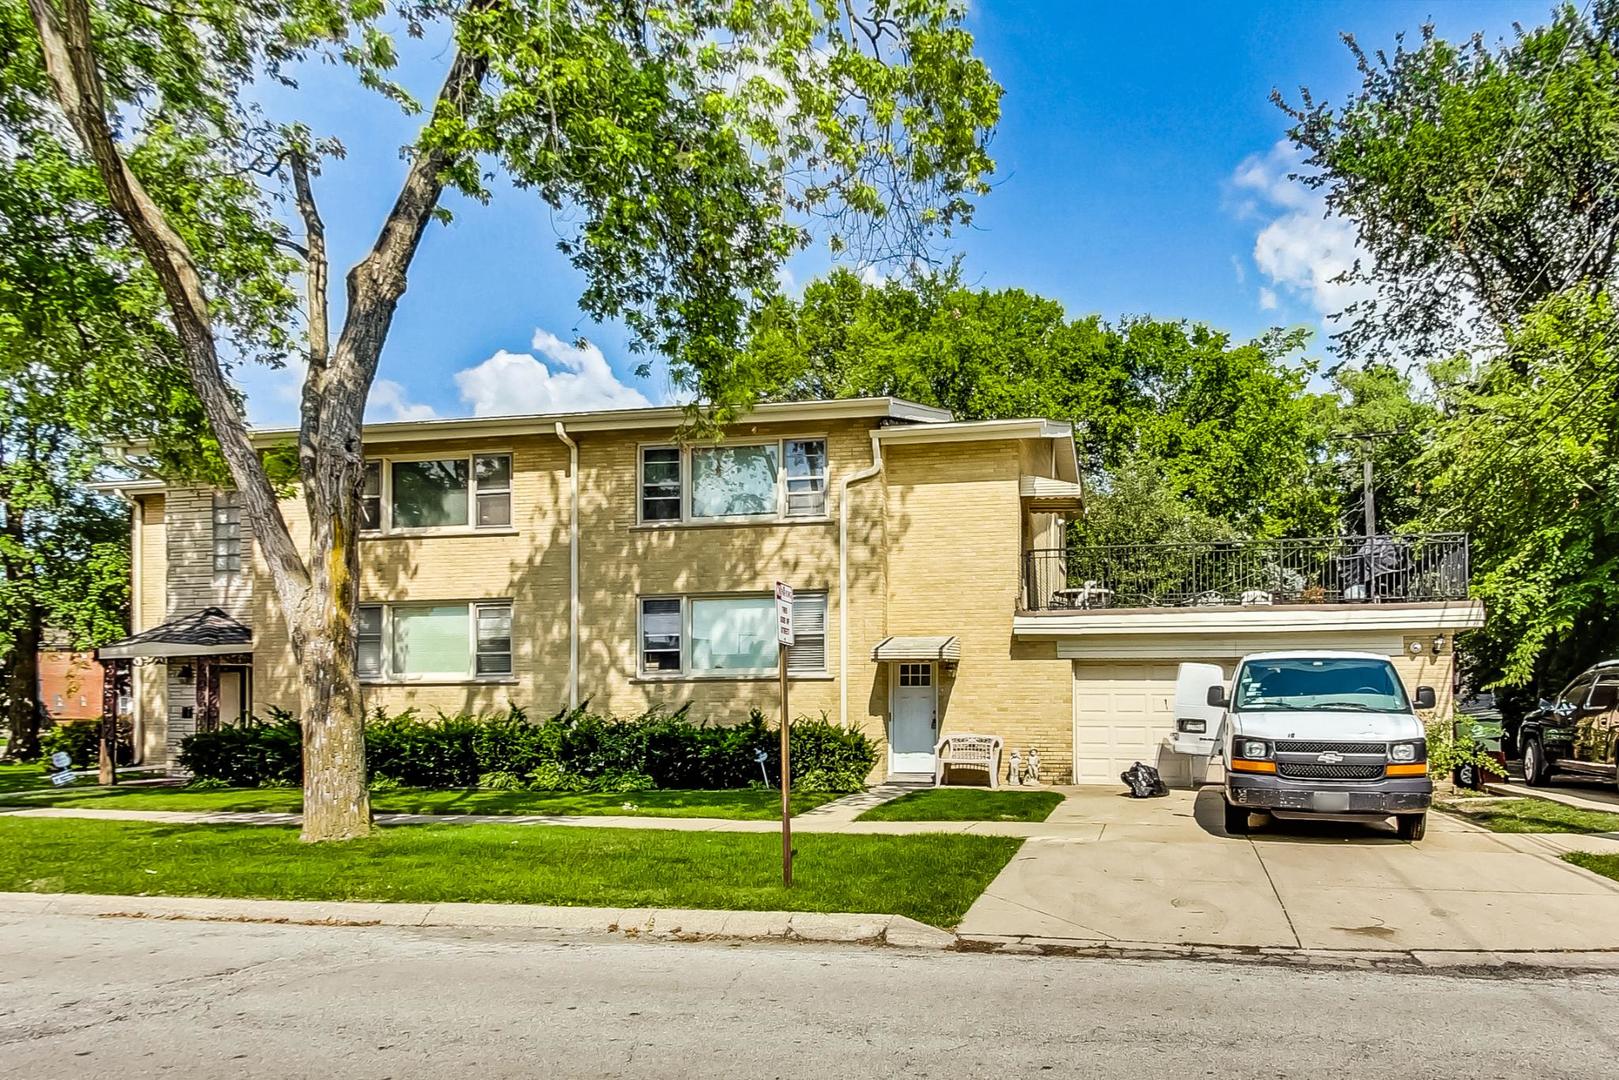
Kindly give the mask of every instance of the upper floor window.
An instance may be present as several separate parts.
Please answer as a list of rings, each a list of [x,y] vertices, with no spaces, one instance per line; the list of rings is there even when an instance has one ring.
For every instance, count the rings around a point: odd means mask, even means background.
[[[212,535],[213,567],[215,574],[235,574],[241,572],[242,544],[241,521],[241,509],[238,492],[233,491],[214,493],[212,507]]]
[[[451,457],[367,460],[361,502],[362,529],[387,532],[412,532],[509,527],[512,521],[512,460],[510,454],[475,454]]]
[[[640,459],[640,520],[644,523],[703,522],[825,516],[828,472],[827,446],[824,437],[692,447],[644,447]]]

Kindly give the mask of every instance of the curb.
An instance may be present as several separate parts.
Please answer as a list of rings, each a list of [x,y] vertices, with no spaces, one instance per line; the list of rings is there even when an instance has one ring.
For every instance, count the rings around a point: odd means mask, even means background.
[[[1287,947],[1198,945],[1067,938],[980,936],[961,936],[960,951],[1006,955],[1057,956],[1144,960],[1174,959],[1225,962],[1260,963],[1292,967],[1443,972],[1449,974],[1486,973],[1497,976],[1506,973],[1514,975],[1619,972],[1619,950],[1503,951],[1410,949],[1382,950],[1341,950]]]
[[[618,934],[628,938],[687,940],[738,939],[877,944],[910,949],[948,950],[957,947],[956,935],[901,915],[635,908],[631,909],[465,903],[413,903],[267,900],[187,897],[143,897],[78,894],[0,893],[0,913],[22,915],[58,914],[108,918],[129,918],[337,926],[384,926],[494,929],[515,927],[558,933]]]

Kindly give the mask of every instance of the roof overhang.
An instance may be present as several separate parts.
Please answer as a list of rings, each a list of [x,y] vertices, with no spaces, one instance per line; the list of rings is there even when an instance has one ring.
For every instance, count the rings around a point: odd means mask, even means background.
[[[685,406],[662,406],[649,408],[566,413],[438,419],[366,424],[361,437],[368,443],[402,443],[449,439],[543,434],[554,435],[559,421],[570,433],[677,428],[689,419]],[[952,421],[952,415],[946,410],[892,397],[875,397],[757,404],[742,414],[727,427],[767,423],[821,422],[850,419],[886,420],[931,425]],[[251,434],[257,445],[267,447],[285,444],[298,436],[296,428],[258,429]]]
[[[1426,603],[1343,605],[1282,605],[1149,609],[1098,609],[1022,614],[1014,617],[1014,636],[1026,638],[1054,638],[1133,634],[1219,635],[1228,633],[1373,630],[1424,631],[1464,631],[1482,627],[1485,613],[1481,602],[1468,600]]]
[[[177,617],[121,640],[98,648],[96,654],[98,660],[112,660],[236,655],[253,652],[253,630],[218,607],[207,607],[186,615]]]
[[[1043,513],[1077,513],[1083,508],[1083,491],[1081,483],[1034,475],[1025,475],[1020,478],[1019,492],[1028,510]]]
[[[149,642],[136,644],[116,644],[99,648],[94,652],[98,660],[131,659],[145,659],[237,655],[251,653],[254,649],[253,643],[218,645],[191,645],[180,643]]]
[[[885,445],[901,445],[971,441],[1050,440],[1056,453],[1055,470],[1058,474],[1057,481],[1079,485],[1080,476],[1072,425],[1066,422],[1037,418],[938,422],[924,425],[887,427],[876,432],[876,438]]]
[[[1178,659],[1237,656],[1283,649],[1350,649],[1393,655],[1405,651],[1407,637],[1415,635],[1445,635],[1479,628],[1484,622],[1484,608],[1477,600],[1404,604],[1242,607],[1179,609],[1099,609],[1014,615],[1013,637],[1028,640],[1054,640],[1059,659],[1137,658],[1142,659]]]
[[[954,636],[892,636],[885,639],[872,649],[872,659],[877,662],[916,661],[931,661],[960,662],[960,640]]]
[[[143,477],[139,478],[94,481],[83,485],[90,490],[122,498],[132,498],[139,495],[161,493],[167,489],[167,483],[160,479]]]

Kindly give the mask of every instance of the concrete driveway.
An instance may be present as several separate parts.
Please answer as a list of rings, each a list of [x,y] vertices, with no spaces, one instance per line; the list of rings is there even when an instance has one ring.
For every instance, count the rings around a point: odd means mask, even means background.
[[[963,937],[1086,945],[1167,944],[1353,950],[1521,951],[1619,949],[1619,884],[1564,863],[1555,856],[1569,847],[1600,851],[1619,847],[1613,839],[1585,838],[1567,845],[1548,837],[1497,835],[1439,814],[1430,815],[1427,837],[1417,845],[1398,841],[1391,826],[1273,820],[1246,838],[1224,835],[1219,790],[1175,791],[1163,799],[1133,800],[1114,789],[1074,788],[1048,822],[1074,826],[1070,837],[1033,837],[970,909],[958,930]]]

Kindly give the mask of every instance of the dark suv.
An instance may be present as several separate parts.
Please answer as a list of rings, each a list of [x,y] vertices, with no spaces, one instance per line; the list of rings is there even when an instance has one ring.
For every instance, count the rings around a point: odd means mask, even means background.
[[[1526,716],[1517,731],[1517,744],[1522,757],[1525,781],[1531,785],[1544,785],[1556,771],[1616,779],[1616,752],[1619,748],[1619,659],[1600,662],[1574,679],[1553,701],[1542,701],[1536,710]]]

